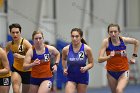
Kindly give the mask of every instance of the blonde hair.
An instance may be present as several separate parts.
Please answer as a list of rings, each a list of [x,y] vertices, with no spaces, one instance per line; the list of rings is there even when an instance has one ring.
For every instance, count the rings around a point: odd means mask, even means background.
[[[33,40],[35,35],[37,34],[41,34],[44,39],[43,32],[39,31],[34,31],[32,35],[32,40]]]

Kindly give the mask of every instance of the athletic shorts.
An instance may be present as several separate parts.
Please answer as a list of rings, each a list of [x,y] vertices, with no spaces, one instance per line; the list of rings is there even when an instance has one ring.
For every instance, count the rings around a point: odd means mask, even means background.
[[[129,77],[129,72],[127,71],[121,71],[117,72],[111,71],[107,71],[111,76],[117,80],[118,80],[120,76],[124,73],[126,73],[126,77]]]
[[[84,84],[88,85],[89,81],[89,74],[87,73],[85,74],[80,75],[80,74],[75,76],[71,74],[72,75],[67,75],[67,81],[71,81],[76,83],[77,84]]]
[[[23,85],[24,84],[30,84],[31,71],[25,72],[19,71],[15,68],[12,66],[11,70],[13,71],[11,72],[17,72],[21,77]]]
[[[0,78],[0,86],[10,86],[11,84],[11,77],[3,77],[5,78]]]
[[[30,82],[30,84],[36,85],[40,85],[43,81],[48,80],[52,82],[53,84],[53,78],[35,78],[31,77]]]

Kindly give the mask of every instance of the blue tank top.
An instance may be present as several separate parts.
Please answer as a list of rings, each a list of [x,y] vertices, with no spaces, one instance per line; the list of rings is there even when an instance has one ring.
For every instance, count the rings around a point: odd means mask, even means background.
[[[106,69],[109,71],[115,71],[116,72],[121,71],[125,71],[129,69],[128,58],[127,60],[126,46],[121,37],[119,37],[120,41],[120,45],[116,46],[112,45],[114,44],[112,43],[110,37],[109,40],[109,45],[107,49],[106,50],[106,54],[109,55],[111,51],[115,51],[115,55],[109,60],[107,60]]]
[[[83,42],[80,49],[76,54],[73,50],[72,44],[70,44],[69,48],[69,52],[67,57],[68,71],[69,76],[71,73],[71,75],[75,75],[79,76],[80,74],[84,74],[80,72],[80,67],[82,67],[86,66],[86,63],[87,57],[84,51],[84,45]],[[86,71],[85,73],[87,73]]]
[[[126,46],[121,38],[122,37],[119,37],[120,41],[120,45],[116,46],[113,45],[111,41],[111,38],[109,38],[109,45],[107,49],[105,50],[108,51],[113,51],[114,50],[115,51],[126,50]]]
[[[38,58],[40,60],[44,60],[45,62],[50,60],[50,55],[49,51],[47,47],[45,47],[45,53],[44,53],[40,55],[37,54],[35,49],[33,49],[33,55],[32,60],[34,60]]]
[[[51,59],[50,58],[50,54],[48,49],[45,45],[45,52],[42,54],[37,54],[35,49],[33,49],[33,53],[32,62],[36,59],[38,58],[40,60],[40,64],[32,67],[31,76],[35,78],[48,78],[52,77],[52,73],[50,67]]]

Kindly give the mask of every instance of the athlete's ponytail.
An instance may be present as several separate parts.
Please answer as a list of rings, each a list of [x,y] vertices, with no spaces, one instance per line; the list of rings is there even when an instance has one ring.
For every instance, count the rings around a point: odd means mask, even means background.
[[[85,41],[82,37],[81,42],[87,45],[86,41]]]

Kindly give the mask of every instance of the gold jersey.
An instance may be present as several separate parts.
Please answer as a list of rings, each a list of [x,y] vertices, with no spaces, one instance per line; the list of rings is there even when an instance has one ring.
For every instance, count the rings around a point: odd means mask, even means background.
[[[23,38],[21,39],[19,44],[15,44],[12,40],[10,47],[10,51],[11,50],[13,54],[16,53],[20,54],[21,55],[25,56],[26,52],[27,52],[27,48],[26,47],[23,43],[24,38],[23,40]],[[27,71],[23,70],[23,66],[24,58],[20,58],[14,57],[14,60],[13,67],[20,71],[25,72]],[[30,70],[29,69],[29,71],[30,71]]]
[[[9,73],[5,74],[0,74],[0,78],[2,78],[11,76],[10,70]],[[0,69],[3,69],[4,67],[1,60],[0,61]]]

